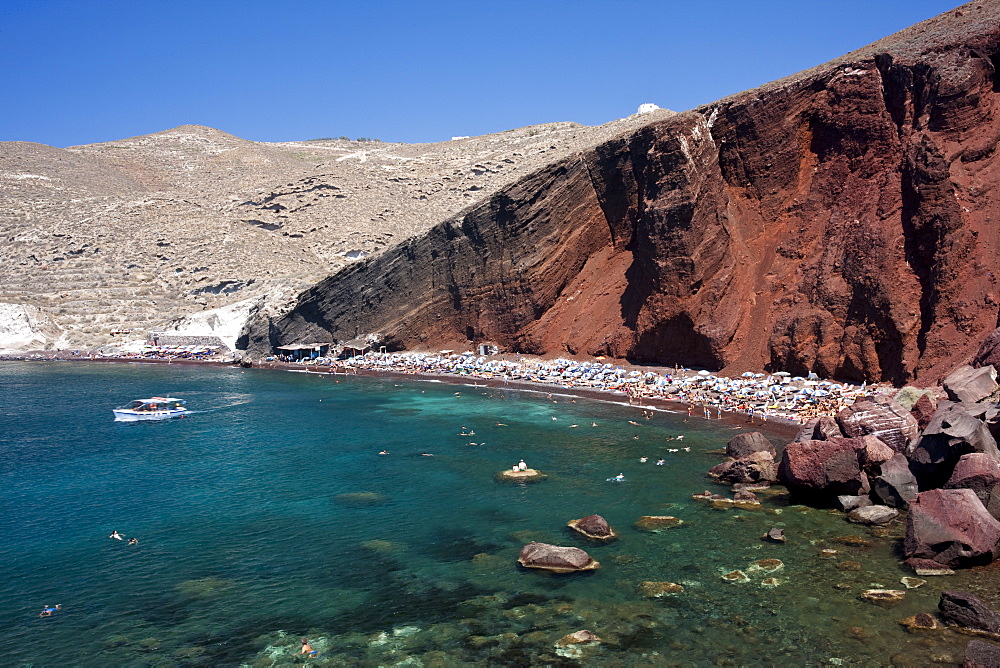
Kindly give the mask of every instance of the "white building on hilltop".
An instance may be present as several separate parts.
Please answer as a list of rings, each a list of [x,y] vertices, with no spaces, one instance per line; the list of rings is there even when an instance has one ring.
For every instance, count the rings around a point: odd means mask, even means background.
[[[657,104],[651,103],[644,103],[639,105],[637,113],[642,114],[649,113],[654,111],[660,109]]]

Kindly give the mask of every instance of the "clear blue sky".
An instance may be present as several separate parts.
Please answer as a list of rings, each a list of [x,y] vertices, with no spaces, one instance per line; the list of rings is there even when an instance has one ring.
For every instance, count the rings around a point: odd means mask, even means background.
[[[0,62],[4,63],[0,99],[0,140],[21,140],[64,146],[113,140],[190,124],[211,126],[250,140],[279,141],[349,135],[410,142],[437,141],[456,135],[476,135],[546,122],[575,121],[591,126],[626,116],[648,101],[679,112],[811,67],[962,4],[954,0],[426,0],[422,1],[334,0],[0,0]]]

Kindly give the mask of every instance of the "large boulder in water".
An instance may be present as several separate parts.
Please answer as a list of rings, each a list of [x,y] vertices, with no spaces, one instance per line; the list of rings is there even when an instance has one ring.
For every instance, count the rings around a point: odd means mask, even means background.
[[[908,444],[918,436],[918,428],[916,420],[910,413],[896,402],[878,403],[868,400],[862,399],[840,411],[836,416],[836,420],[845,436],[853,438],[871,434],[877,437],[898,452],[903,452]]]
[[[1000,521],[991,516],[975,493],[968,489],[935,489],[919,493],[910,503],[904,545],[905,556],[930,559],[949,567],[969,567],[989,563],[997,556],[1000,539]]]
[[[841,495],[864,495],[870,491],[868,478],[860,466],[858,449],[861,444],[858,439],[837,438],[829,441],[809,441],[788,444],[784,450],[778,472],[778,479],[795,494],[828,500]]]
[[[1000,634],[1000,616],[980,599],[969,592],[952,590],[942,591],[938,606],[942,619],[963,628],[994,634]]]
[[[972,453],[961,456],[953,472],[945,487],[950,489],[965,488],[973,491],[993,517],[1000,519],[1000,462],[993,458],[981,453]]]
[[[518,561],[524,567],[563,573],[592,570],[599,568],[600,564],[585,551],[574,547],[565,547],[536,542],[532,542],[522,548]]]
[[[950,477],[961,455],[978,452],[1000,461],[1000,453],[995,440],[986,424],[969,413],[963,405],[950,402],[941,402],[920,438],[909,447],[906,453],[911,462],[911,467],[925,489],[942,486]]]
[[[595,514],[584,518],[571,520],[566,524],[571,528],[589,538],[605,541],[616,538],[617,534],[603,517]]]
[[[734,459],[741,459],[747,457],[756,452],[766,451],[770,453],[772,457],[776,456],[777,452],[773,444],[760,432],[741,433],[731,439],[726,446],[726,454]]]
[[[774,460],[772,453],[765,450],[761,450],[739,459],[732,459],[717,465],[708,471],[709,475],[716,478],[723,483],[732,485],[741,483],[746,484],[769,484],[777,481],[777,464]]]
[[[957,402],[978,402],[992,395],[998,388],[996,369],[991,365],[976,368],[966,365],[956,369],[944,379],[943,386],[950,399]]]
[[[903,454],[897,454],[891,459],[880,464],[880,473],[871,479],[872,492],[886,505],[895,508],[907,508],[909,503],[918,493],[918,484],[916,478],[909,468],[909,462]]]
[[[964,653],[963,668],[994,668],[1000,665],[1000,646],[994,643],[990,643],[982,640],[974,639],[967,644]]]

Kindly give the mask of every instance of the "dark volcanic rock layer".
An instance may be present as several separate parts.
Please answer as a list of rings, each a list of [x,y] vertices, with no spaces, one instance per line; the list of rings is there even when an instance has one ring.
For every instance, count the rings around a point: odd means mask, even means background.
[[[543,169],[475,207],[371,261],[352,266],[302,294],[294,311],[279,320],[252,323],[246,340],[252,351],[291,341],[341,339],[376,333],[403,347],[435,346],[440,342],[488,340],[522,353],[608,355],[640,362],[689,364],[734,371],[757,368],[902,383],[917,377],[935,379],[975,353],[984,337],[997,326],[997,275],[1000,268],[1000,226],[995,225],[1000,127],[1000,2],[969,4],[811,71],[642,128]]]

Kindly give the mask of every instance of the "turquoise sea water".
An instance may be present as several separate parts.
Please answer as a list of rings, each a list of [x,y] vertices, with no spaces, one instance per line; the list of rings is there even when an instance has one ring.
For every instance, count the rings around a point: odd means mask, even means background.
[[[0,362],[0,665],[291,665],[304,635],[320,653],[308,662],[323,665],[822,665],[883,665],[904,659],[914,666],[961,655],[965,639],[947,634],[922,637],[908,634],[895,620],[935,608],[942,588],[987,588],[985,575],[964,574],[909,591],[901,606],[887,610],[859,600],[861,590],[876,586],[901,589],[900,577],[913,575],[898,564],[899,525],[875,532],[846,523],[838,513],[791,505],[779,492],[765,497],[763,510],[717,510],[689,496],[712,486],[704,474],[734,431],[719,424],[662,412],[647,421],[636,408],[515,389],[498,390],[418,381],[185,366]],[[603,566],[587,574],[551,575],[522,569],[515,563],[520,547],[531,540],[583,547]],[[150,394],[187,398],[191,416],[164,422],[115,423],[110,408]],[[566,521],[597,512],[622,535],[615,543],[594,546],[565,528]],[[533,485],[500,484],[493,475],[523,458],[550,478]],[[632,526],[641,515],[674,515],[685,524],[658,534],[639,531]],[[647,600],[637,589],[642,581],[672,581],[686,588],[677,596]],[[600,645],[557,651],[556,640],[584,628],[604,639]],[[779,558],[785,566],[773,575],[750,568],[755,559]],[[786,545],[765,544],[759,537],[774,525],[786,529]],[[720,577],[738,568],[750,579],[734,585]],[[849,547],[836,539],[858,534],[871,544]],[[108,538],[112,530],[140,539],[137,546]],[[64,607],[50,619],[37,617],[44,604]],[[823,548],[839,550],[833,558],[820,558]],[[627,482],[606,482],[621,471]]]

